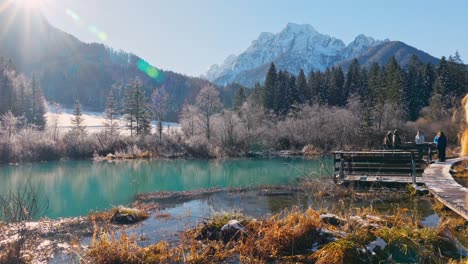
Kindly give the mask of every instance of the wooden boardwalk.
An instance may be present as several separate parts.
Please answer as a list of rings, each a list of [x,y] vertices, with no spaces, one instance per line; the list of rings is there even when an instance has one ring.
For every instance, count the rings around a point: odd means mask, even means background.
[[[356,151],[339,151],[333,152],[335,178],[336,182],[345,186],[353,185],[359,187],[387,187],[389,188],[405,186],[410,184],[424,186],[436,199],[455,212],[464,218],[468,220],[468,189],[456,182],[450,172],[453,165],[458,162],[464,160],[468,160],[468,157],[452,159],[445,162],[441,162],[431,163],[432,152],[430,146],[426,154],[419,149],[415,151],[394,150]]]
[[[425,169],[421,180],[436,199],[455,212],[464,218],[468,220],[467,196],[468,190],[467,188],[462,186],[455,181],[450,172],[452,165],[457,162],[466,159],[466,158],[459,158],[447,160],[446,162],[437,162],[430,165]]]

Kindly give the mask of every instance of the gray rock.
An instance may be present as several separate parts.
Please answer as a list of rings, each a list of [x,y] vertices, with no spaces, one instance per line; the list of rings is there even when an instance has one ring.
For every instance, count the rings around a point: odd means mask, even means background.
[[[322,214],[319,216],[322,221],[328,224],[335,226],[340,226],[346,224],[346,220],[341,218],[336,215],[332,214]]]
[[[221,228],[221,239],[226,243],[230,241],[236,241],[243,236],[249,235],[245,227],[237,220],[231,220]]]
[[[134,224],[138,222],[139,220],[133,215],[131,214],[127,214],[117,213],[111,218],[111,222],[115,224]]]

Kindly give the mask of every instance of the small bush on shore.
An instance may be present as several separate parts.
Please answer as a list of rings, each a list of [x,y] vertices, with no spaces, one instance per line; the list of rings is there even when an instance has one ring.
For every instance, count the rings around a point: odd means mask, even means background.
[[[90,263],[110,264],[121,263],[134,264],[149,263],[173,263],[172,261],[180,262],[180,258],[174,250],[169,249],[167,242],[160,242],[157,244],[146,247],[141,247],[136,243],[134,239],[127,237],[124,232],[117,240],[114,234],[108,235],[110,234],[95,232],[89,250],[86,254],[86,258],[93,261]]]
[[[134,208],[129,208],[122,206],[118,206],[106,211],[101,211],[93,212],[88,215],[88,219],[92,221],[100,221],[109,222],[114,220],[116,216],[128,216],[136,222],[144,221],[150,217],[150,214],[142,210],[141,210]]]

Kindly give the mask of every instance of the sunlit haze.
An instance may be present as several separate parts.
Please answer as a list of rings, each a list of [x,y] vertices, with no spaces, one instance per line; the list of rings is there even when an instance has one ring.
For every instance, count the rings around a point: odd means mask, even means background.
[[[49,0],[7,0],[10,2],[18,6],[18,7],[25,8],[35,9],[42,8],[40,9],[44,8],[48,1]]]
[[[312,24],[319,32],[340,38],[347,44],[361,33],[379,39],[399,40],[425,51],[436,57],[447,56],[458,50],[465,61],[468,55],[468,37],[465,33],[467,2],[459,0],[447,2],[435,1],[394,1],[377,3],[373,1],[269,1],[265,0],[253,1],[242,0],[236,1],[219,1],[211,0],[189,1],[184,0],[164,1],[143,0],[139,1],[91,0],[14,0],[21,5],[31,7],[40,7],[52,25],[73,35],[86,42],[100,42],[115,48],[134,53],[158,67],[196,76],[204,73],[211,65],[220,63],[231,54],[238,54],[245,50],[261,32],[279,32],[290,22]]]

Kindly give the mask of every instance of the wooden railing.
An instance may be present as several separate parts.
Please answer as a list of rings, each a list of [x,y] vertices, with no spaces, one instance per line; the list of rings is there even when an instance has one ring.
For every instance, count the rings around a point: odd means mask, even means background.
[[[348,176],[383,176],[387,177],[397,176],[412,177],[414,183],[416,183],[416,177],[421,177],[426,161],[419,151],[388,150],[378,150],[376,151],[339,151],[333,152],[335,176],[336,179],[344,179]]]

